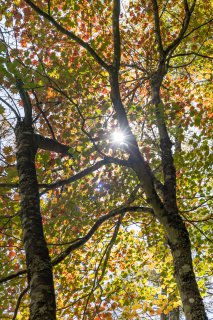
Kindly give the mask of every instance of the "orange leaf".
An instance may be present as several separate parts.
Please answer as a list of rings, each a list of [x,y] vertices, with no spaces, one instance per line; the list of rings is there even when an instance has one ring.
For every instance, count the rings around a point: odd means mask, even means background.
[[[12,251],[9,252],[9,258],[11,258],[11,259],[15,257],[16,256],[16,252],[12,250]]]

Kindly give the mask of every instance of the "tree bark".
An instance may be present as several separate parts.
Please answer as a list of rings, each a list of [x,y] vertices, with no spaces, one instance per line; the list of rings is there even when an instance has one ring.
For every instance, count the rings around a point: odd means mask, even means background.
[[[176,308],[169,313],[169,320],[180,320],[180,311],[178,306],[177,308]]]
[[[184,312],[187,320],[206,320],[208,319],[206,315],[203,302],[199,292],[192,264],[191,251],[191,247],[188,232],[181,217],[177,211],[169,211],[161,201],[156,192],[154,186],[148,166],[144,168],[143,161],[134,159],[132,162],[132,166],[138,177],[142,185],[147,197],[147,202],[152,206],[155,215],[164,228],[167,235],[173,258],[176,279],[180,294],[184,309]]]
[[[70,148],[69,146],[62,144],[55,140],[49,138],[43,137],[44,136],[38,134],[34,134],[35,143],[37,146],[37,147],[41,149],[46,150],[71,156],[72,155],[68,152]]]
[[[151,80],[152,101],[155,106],[156,114],[156,123],[158,128],[160,140],[161,153],[164,181],[163,204],[164,210],[160,209],[159,204],[155,212],[156,216],[165,229],[168,239],[173,258],[174,264],[175,275],[181,298],[183,305],[185,315],[187,320],[206,320],[207,318],[204,307],[203,301],[200,295],[193,269],[191,253],[191,245],[188,232],[182,219],[179,213],[176,198],[176,172],[173,160],[172,145],[167,129],[164,117],[164,107],[160,97],[160,88],[164,75],[162,70],[166,69],[160,65],[158,70]]]
[[[23,122],[19,122],[16,127],[15,134],[16,134],[17,156],[17,166],[19,178],[19,184],[21,199],[21,219],[24,245],[25,249],[27,270],[28,270],[28,281],[30,285],[30,320],[56,320],[56,308],[52,269],[51,263],[48,250],[44,236],[40,208],[38,185],[36,174],[35,163],[36,148],[34,142],[32,126],[28,126]]]
[[[131,131],[120,95],[117,74],[112,73],[110,78],[111,90],[111,98],[119,121],[120,127],[128,133],[128,137],[127,142],[129,146],[128,150],[130,154],[129,162],[137,175],[145,192],[147,198],[147,202],[150,204],[154,211],[155,216],[162,225],[168,238],[169,243],[173,257],[175,273],[176,279],[187,320],[206,320],[207,318],[202,299],[200,295],[192,265],[191,248],[188,232],[178,211],[176,199],[176,173],[173,161],[173,157],[171,149],[172,145],[167,130],[164,118],[164,112],[162,103],[160,97],[160,87],[163,79],[163,75],[165,71],[161,65],[151,81],[151,85],[153,102],[156,108],[156,122],[159,131],[164,181],[164,186],[163,199],[160,198],[156,191],[153,175],[149,165],[145,161],[139,150],[136,140]]]
[[[169,320],[169,316],[165,314],[162,313],[160,316],[160,320]]]

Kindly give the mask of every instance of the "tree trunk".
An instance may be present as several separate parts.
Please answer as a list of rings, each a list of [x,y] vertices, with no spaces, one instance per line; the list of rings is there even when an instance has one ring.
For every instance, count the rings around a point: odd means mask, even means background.
[[[177,308],[168,313],[167,315],[162,313],[160,316],[160,320],[180,320],[180,315],[179,308]]]
[[[205,312],[203,301],[200,295],[192,265],[191,251],[191,247],[189,238],[188,233],[185,226],[183,222],[179,222],[176,226],[177,234],[174,238],[170,240],[170,247],[172,252],[173,258],[174,263],[175,275],[181,298],[183,305],[184,312],[187,320],[206,320],[208,319]]]
[[[163,66],[156,73],[151,80],[152,100],[156,108],[156,123],[159,131],[162,163],[164,179],[163,192],[163,201],[159,196],[156,191],[152,172],[149,166],[145,161],[139,149],[135,138],[132,133],[128,123],[124,107],[121,101],[117,77],[112,74],[110,79],[111,87],[111,98],[119,120],[120,127],[128,133],[129,139],[127,140],[130,156],[129,161],[138,178],[141,183],[146,195],[147,201],[154,211],[156,217],[163,227],[167,236],[173,257],[175,273],[176,279],[187,320],[207,320],[203,302],[198,288],[192,264],[191,251],[191,247],[188,232],[178,210],[176,199],[176,173],[173,161],[173,156],[171,150],[172,146],[165,122],[164,117],[164,107],[160,98],[160,88],[163,78]]]
[[[169,320],[180,320],[180,311],[178,306],[177,308],[176,308],[169,313]]]
[[[163,226],[167,236],[172,254],[174,263],[175,276],[183,305],[185,315],[187,320],[204,320],[208,319],[205,312],[203,301],[200,295],[193,269],[191,253],[191,245],[188,232],[178,210],[176,198],[176,172],[173,160],[172,147],[172,143],[169,136],[164,116],[164,106],[161,100],[160,93],[160,88],[163,80],[165,67],[165,63],[163,60],[158,69],[151,79],[152,102],[155,106],[156,123],[159,131],[161,154],[164,180],[163,203],[161,201],[153,188],[149,186],[145,191],[150,203],[154,210],[156,217]],[[143,179],[143,168],[138,171],[138,175],[141,180]],[[150,180],[150,185],[154,185],[153,184]]]
[[[156,217],[163,226],[167,236],[173,257],[176,281],[178,286],[184,309],[184,312],[187,320],[206,320],[208,319],[206,315],[203,302],[199,292],[192,264],[191,251],[191,247],[188,232],[181,217],[178,212],[174,211],[163,205],[154,188],[154,184],[151,173],[149,168],[143,164],[143,159],[139,159],[136,157],[130,161],[133,168],[142,184],[147,197],[147,201],[152,207]],[[171,206],[171,198],[166,204]],[[174,207],[176,207],[175,203]]]
[[[39,193],[35,165],[35,161],[36,149],[33,136],[33,130],[31,126],[26,126],[23,122],[19,122],[16,127],[17,163],[21,200],[21,211],[20,215],[22,224],[23,238],[26,256],[26,262],[28,273],[28,279],[30,286],[30,320],[56,320],[56,311],[54,287],[53,280],[52,267],[46,242],[44,237],[40,207]]]

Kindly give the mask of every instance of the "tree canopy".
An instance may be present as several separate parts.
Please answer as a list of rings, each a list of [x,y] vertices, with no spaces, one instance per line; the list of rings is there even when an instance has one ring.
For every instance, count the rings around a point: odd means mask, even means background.
[[[0,141],[0,236],[1,242],[0,319],[52,320],[56,319],[144,319],[179,320],[184,317],[188,320],[206,320],[212,312],[212,204],[212,99],[212,8],[210,0],[147,0],[90,0],[3,0],[0,9]]]

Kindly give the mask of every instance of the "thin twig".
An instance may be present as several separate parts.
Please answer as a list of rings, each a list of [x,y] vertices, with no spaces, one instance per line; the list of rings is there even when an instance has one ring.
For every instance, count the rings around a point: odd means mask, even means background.
[[[12,320],[15,320],[19,309],[20,305],[22,299],[29,289],[30,287],[29,283],[28,285],[20,294],[18,298],[16,306]]]

